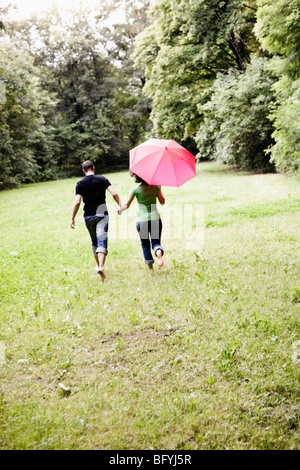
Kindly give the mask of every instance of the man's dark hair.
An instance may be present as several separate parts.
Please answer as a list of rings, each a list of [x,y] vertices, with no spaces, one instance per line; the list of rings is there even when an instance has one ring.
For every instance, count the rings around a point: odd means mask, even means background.
[[[85,161],[82,165],[82,170],[85,172],[89,171],[87,170],[92,170],[94,167],[94,165],[92,161],[88,160],[89,161]]]

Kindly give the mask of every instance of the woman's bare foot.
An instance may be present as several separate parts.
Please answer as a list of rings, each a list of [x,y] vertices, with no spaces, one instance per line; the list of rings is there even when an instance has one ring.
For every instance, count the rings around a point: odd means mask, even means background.
[[[162,252],[161,250],[157,250],[156,255],[158,259],[158,268],[161,269],[163,267],[164,263],[163,259],[162,258]]]

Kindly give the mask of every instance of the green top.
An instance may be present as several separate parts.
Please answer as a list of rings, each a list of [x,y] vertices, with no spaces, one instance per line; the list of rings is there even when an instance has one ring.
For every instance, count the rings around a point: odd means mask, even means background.
[[[137,218],[138,222],[154,220],[159,219],[159,215],[156,204],[156,199],[158,194],[159,188],[158,186],[140,184],[140,185],[134,188],[131,192],[137,199],[139,207]]]

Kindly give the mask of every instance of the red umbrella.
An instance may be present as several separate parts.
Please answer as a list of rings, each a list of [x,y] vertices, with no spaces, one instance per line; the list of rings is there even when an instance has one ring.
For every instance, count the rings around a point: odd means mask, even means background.
[[[150,185],[175,186],[176,188],[192,178],[196,175],[195,164],[195,157],[187,150],[174,140],[155,139],[151,139],[130,150],[130,171],[139,176]]]

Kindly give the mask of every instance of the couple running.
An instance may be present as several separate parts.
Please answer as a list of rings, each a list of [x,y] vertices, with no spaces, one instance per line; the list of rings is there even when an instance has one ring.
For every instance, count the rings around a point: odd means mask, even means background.
[[[82,199],[84,203],[84,220],[92,241],[92,249],[97,265],[97,270],[103,283],[106,276],[104,271],[104,267],[107,254],[108,230],[109,217],[106,202],[106,189],[110,192],[116,202],[119,206],[118,212],[119,216],[125,210],[129,208],[135,197],[137,198],[139,208],[136,225],[140,238],[144,259],[150,270],[152,272],[154,260],[151,251],[151,246],[158,260],[158,267],[162,269],[163,263],[163,250],[161,244],[162,223],[156,205],[156,198],[162,205],[166,202],[161,189],[159,186],[149,185],[135,174],[135,181],[141,184],[133,189],[126,204],[122,205],[119,196],[107,178],[99,175],[95,175],[95,165],[89,160],[82,164],[82,170],[85,176],[81,180],[77,182],[75,191],[76,195],[70,224],[71,228],[75,229],[75,218],[80,206]]]

